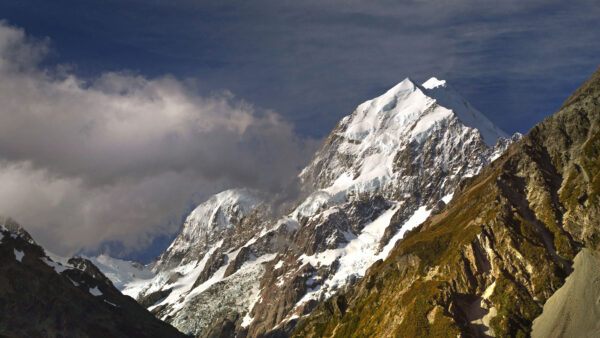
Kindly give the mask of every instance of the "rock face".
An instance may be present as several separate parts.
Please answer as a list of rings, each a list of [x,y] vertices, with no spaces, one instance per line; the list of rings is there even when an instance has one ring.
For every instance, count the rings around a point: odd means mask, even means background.
[[[299,175],[303,196],[287,214],[273,218],[267,216],[270,205],[255,193],[247,190],[232,190],[218,194],[196,208],[185,222],[182,232],[151,267],[155,275],[124,283],[123,292],[143,302],[156,315],[186,333],[202,336],[234,333],[240,336],[289,335],[298,323],[320,303],[349,288],[362,278],[369,266],[386,257],[396,242],[433,212],[440,212],[462,180],[475,175],[514,142],[520,139],[519,133],[509,138],[442,81],[433,78],[420,86],[406,79],[382,95],[359,105],[353,113],[340,121],[309,164]]]
[[[143,336],[148,337],[183,337],[183,335],[170,325],[157,319],[134,300],[121,294],[105,276],[88,260],[81,258],[61,259],[49,257],[43,249],[35,243],[29,234],[11,219],[0,219],[0,336],[19,337],[54,336],[119,337]]]
[[[404,237],[385,260],[375,263],[358,283],[317,306],[310,316],[297,327],[295,336],[477,336],[498,336],[525,337],[531,333],[532,321],[541,314],[544,302],[560,288],[573,268],[573,258],[583,246],[591,257],[599,249],[600,211],[600,69],[571,96],[557,113],[541,122],[478,175],[461,183],[450,203]],[[597,322],[599,317],[586,311],[585,318],[573,318],[557,325],[572,330],[579,319]],[[562,309],[576,315],[576,306]],[[594,332],[590,325],[587,332]]]

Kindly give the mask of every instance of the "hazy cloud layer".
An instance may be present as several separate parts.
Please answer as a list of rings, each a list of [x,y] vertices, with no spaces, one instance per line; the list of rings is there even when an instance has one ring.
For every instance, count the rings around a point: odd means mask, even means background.
[[[195,95],[193,83],[183,83],[168,75],[151,79],[125,73],[105,73],[91,81],[80,79],[62,67],[46,69],[39,66],[48,50],[48,41],[31,39],[20,29],[0,24],[0,178],[0,214],[11,216],[23,223],[38,240],[53,250],[64,253],[83,248],[92,249],[106,240],[120,240],[132,250],[142,249],[155,235],[173,232],[180,224],[180,218],[191,203],[201,201],[207,194],[227,187],[244,186],[276,192],[293,177],[314,149],[314,141],[301,139],[294,134],[292,126],[281,119],[276,113],[257,109],[225,92],[208,97]]]

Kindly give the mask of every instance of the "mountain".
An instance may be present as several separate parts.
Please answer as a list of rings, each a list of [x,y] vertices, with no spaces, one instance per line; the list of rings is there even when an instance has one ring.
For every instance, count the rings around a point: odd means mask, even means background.
[[[450,203],[404,236],[385,259],[375,263],[358,283],[318,305],[296,329],[295,336],[433,336],[438,337],[475,336],[547,337],[552,336],[579,337],[598,336],[598,259],[600,223],[600,68],[568,99],[558,112],[541,122],[478,175],[459,184]]]
[[[0,219],[0,336],[5,337],[77,336],[88,337],[181,337],[185,336],[168,324],[157,319],[133,299],[124,295],[88,260],[81,258],[64,259],[46,252],[40,247],[24,229],[11,219]]]
[[[115,276],[122,284],[123,293],[132,296],[156,315],[186,333],[202,336],[233,335],[244,336],[289,335],[299,321],[307,316],[320,303],[336,295],[356,283],[373,263],[386,257],[397,241],[432,214],[443,208],[463,179],[474,176],[489,163],[501,155],[510,144],[520,139],[520,133],[509,138],[443,81],[433,78],[421,85],[405,79],[382,95],[359,105],[354,112],[340,121],[299,176],[301,196],[283,216],[272,217],[272,205],[267,197],[246,189],[229,190],[216,195],[198,206],[185,221],[181,233],[157,260],[145,268],[152,275],[133,279],[126,277],[131,268],[124,268],[125,276]]]

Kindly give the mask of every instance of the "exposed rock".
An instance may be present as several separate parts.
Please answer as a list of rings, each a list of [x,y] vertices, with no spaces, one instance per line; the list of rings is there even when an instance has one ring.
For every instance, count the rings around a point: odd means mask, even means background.
[[[31,236],[14,221],[10,220],[0,222],[0,314],[0,336],[15,337],[74,336],[99,337],[103,336],[118,337],[142,336],[147,337],[184,337],[181,333],[168,324],[161,321],[156,318],[131,298],[121,294],[113,285],[90,261],[80,258],[65,259],[60,262],[48,257],[43,249],[35,243]]]
[[[475,175],[519,136],[510,139],[449,87],[434,81],[420,86],[406,79],[381,96],[365,102],[336,126],[309,164],[299,175],[300,189],[299,199],[285,204],[294,206],[284,215],[274,213],[279,209],[247,190],[230,190],[217,195],[198,206],[186,220],[181,233],[152,267],[156,275],[145,282],[133,283],[123,291],[141,300],[159,290],[169,290],[169,295],[150,305],[154,314],[185,332],[199,336],[228,334],[234,331],[240,336],[285,336],[291,333],[300,319],[307,315],[320,303],[359,283],[371,264],[384,259],[397,241],[434,211],[441,214],[462,179]],[[340,297],[335,312],[341,314],[350,303]],[[383,288],[382,283],[371,280],[370,293]],[[415,255],[408,263],[405,275],[414,270]],[[444,307],[449,303],[450,288],[446,287],[443,300]],[[435,321],[446,312],[441,311],[431,318]],[[464,265],[465,277],[474,274]]]
[[[571,96],[557,113],[541,122],[478,175],[461,183],[451,202],[406,236],[383,262],[371,268],[356,286],[318,306],[296,331],[295,336],[458,336],[530,336],[532,322],[542,311],[542,306],[563,284],[567,275],[573,271],[572,260],[583,245],[597,251],[600,216],[600,69]],[[580,311],[569,302],[562,310],[549,304],[550,315],[565,314],[558,322],[540,316],[541,331],[560,335],[567,332],[588,335],[596,329],[593,325],[572,325],[582,319],[587,323],[596,323],[600,316],[590,311]],[[348,306],[345,312],[332,310],[341,296]],[[406,264],[411,257],[418,257],[418,263]],[[585,290],[588,285],[584,282],[577,290]],[[567,313],[581,318],[568,318]],[[566,290],[575,290],[568,285]]]

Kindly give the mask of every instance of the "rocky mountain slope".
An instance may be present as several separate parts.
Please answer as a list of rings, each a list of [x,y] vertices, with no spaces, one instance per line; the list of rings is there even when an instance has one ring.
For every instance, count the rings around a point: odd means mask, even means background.
[[[133,337],[137,336],[150,337],[181,337],[185,336],[168,324],[157,319],[133,299],[123,295],[113,285],[90,261],[80,258],[63,259],[47,253],[32,239],[30,235],[11,219],[0,219],[0,337],[40,337],[44,336],[65,337]]]
[[[272,218],[269,201],[255,192],[237,189],[223,192],[197,207],[185,222],[181,233],[167,250],[152,265],[144,268],[152,275],[133,279],[114,277],[128,282],[122,283],[122,292],[135,298],[159,317],[186,333],[202,336],[236,334],[240,336],[289,335],[300,320],[310,314],[316,305],[353,285],[373,263],[386,257],[396,242],[430,215],[439,211],[450,199],[461,180],[475,175],[521,136],[509,138],[454,91],[443,81],[433,78],[419,86],[407,78],[382,95],[359,105],[353,113],[341,120],[328,137],[309,165],[300,174],[302,196],[285,215]]]
[[[575,269],[585,269],[579,274],[594,277],[598,272],[586,268],[595,258],[599,249],[600,213],[600,69],[563,104],[559,111],[536,126],[519,142],[509,147],[507,151],[478,175],[460,184],[451,202],[410,232],[396,245],[387,258],[374,264],[356,285],[322,303],[297,328],[295,336],[433,336],[440,337],[473,336],[477,337],[494,336],[526,337],[531,333],[532,321],[542,313],[540,324],[533,328],[536,336],[547,332],[549,322],[564,333],[575,332],[581,336],[596,336],[595,325],[579,325],[582,314],[589,323],[590,317],[597,322],[598,316],[575,305],[543,307],[544,303],[561,287],[573,269],[573,259],[584,246],[584,257],[576,259]],[[579,285],[590,290],[573,292],[572,283],[567,285],[564,292],[580,298],[582,294],[595,295],[595,281],[589,280]],[[552,321],[556,314],[543,312],[563,311],[558,323]]]

